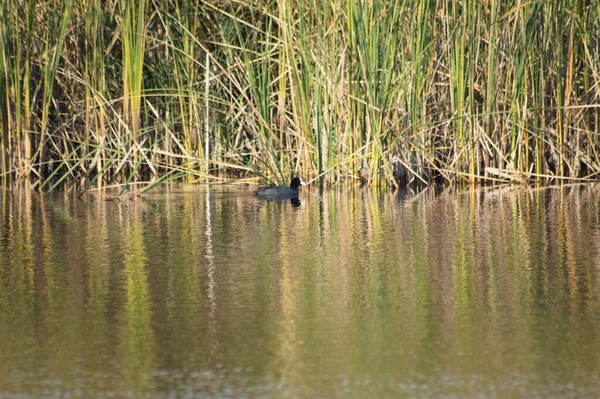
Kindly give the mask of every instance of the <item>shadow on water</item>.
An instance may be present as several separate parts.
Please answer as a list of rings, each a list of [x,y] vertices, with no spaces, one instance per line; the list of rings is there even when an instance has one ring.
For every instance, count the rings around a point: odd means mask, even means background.
[[[600,394],[600,187],[591,185],[538,190],[508,189],[465,191],[427,190],[419,194],[359,189],[303,191],[298,198],[264,202],[242,187],[164,187],[145,196],[144,200],[105,201],[91,193],[80,200],[68,192],[45,196],[26,190],[0,190],[0,397],[171,397],[541,397],[593,397]]]

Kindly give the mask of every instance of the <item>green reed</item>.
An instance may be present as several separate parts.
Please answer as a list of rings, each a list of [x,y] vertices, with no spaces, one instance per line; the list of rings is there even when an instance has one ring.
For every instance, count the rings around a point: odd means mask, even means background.
[[[597,104],[600,75],[599,6],[578,0],[546,1],[443,1],[419,0],[383,1],[335,0],[325,3],[314,0],[207,1],[169,0],[63,0],[58,3],[17,0],[3,2],[0,31],[1,53],[0,176],[27,181],[46,190],[59,186],[58,182],[73,181],[85,188],[137,182],[192,181],[256,175],[265,180],[285,182],[294,174],[332,184],[349,179],[373,185],[429,184],[437,180],[453,183],[583,181],[596,180],[600,172],[600,111]]]

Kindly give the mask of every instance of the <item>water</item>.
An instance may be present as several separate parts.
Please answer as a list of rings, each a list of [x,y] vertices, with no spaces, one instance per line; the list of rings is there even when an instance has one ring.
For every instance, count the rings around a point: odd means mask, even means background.
[[[302,193],[300,206],[290,201],[259,201],[247,186],[195,187],[163,187],[138,200],[104,201],[92,193],[79,199],[69,192],[46,196],[24,190],[0,191],[0,398],[200,398],[594,398],[600,395],[600,186],[583,186],[540,190],[510,189],[397,195],[356,189]]]

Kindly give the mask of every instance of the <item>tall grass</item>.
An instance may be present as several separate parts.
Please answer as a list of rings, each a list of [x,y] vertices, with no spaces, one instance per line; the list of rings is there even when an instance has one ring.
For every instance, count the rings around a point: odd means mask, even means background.
[[[400,186],[438,182],[482,184],[494,182],[542,183],[567,180],[597,181],[600,170],[600,134],[598,97],[600,78],[600,5],[580,0],[488,1],[375,0],[289,1],[90,0],[50,2],[6,1],[0,21],[1,175],[49,190],[68,180],[82,187],[135,184],[150,186],[166,180],[195,181],[250,176],[283,183],[295,174],[333,184],[347,179],[374,185]]]

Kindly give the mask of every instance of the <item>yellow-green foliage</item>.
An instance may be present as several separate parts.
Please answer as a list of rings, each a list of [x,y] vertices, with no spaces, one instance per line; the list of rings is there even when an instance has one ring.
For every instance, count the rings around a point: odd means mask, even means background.
[[[349,179],[376,185],[430,184],[434,181],[460,182],[596,180],[600,169],[600,127],[598,103],[600,76],[600,3],[578,0],[543,1],[331,0],[192,1],[188,0],[63,0],[57,1],[5,0],[0,21],[1,175],[51,189],[70,179],[86,186],[181,179],[190,181],[254,174],[266,179],[286,183],[292,173],[333,183]]]

